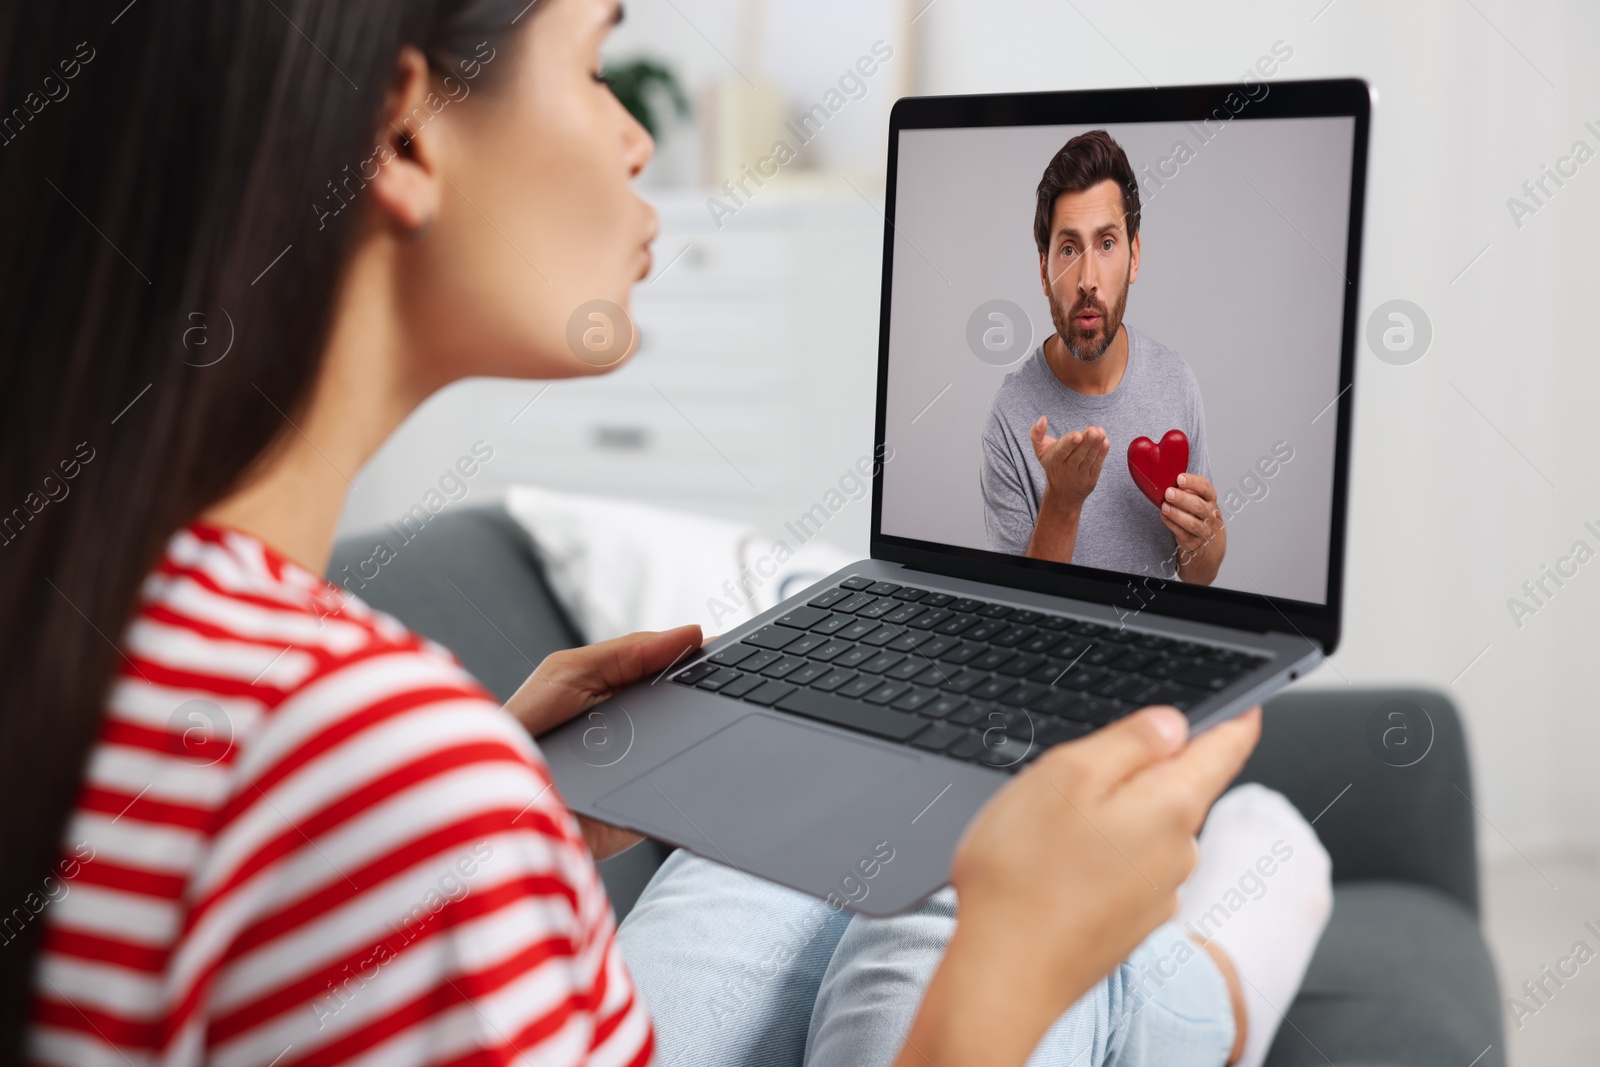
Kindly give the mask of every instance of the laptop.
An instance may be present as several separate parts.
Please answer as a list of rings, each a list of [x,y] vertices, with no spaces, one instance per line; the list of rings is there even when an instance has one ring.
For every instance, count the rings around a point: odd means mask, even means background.
[[[1339,644],[1365,174],[1372,93],[1362,80],[1274,81],[1253,76],[1242,84],[902,99],[892,109],[888,143],[870,557],[846,566],[539,740],[570,808],[868,915],[901,913],[946,884],[958,837],[985,801],[1052,745],[1074,741],[1151,703],[1176,705],[1203,732],[1312,672]],[[1102,459],[1062,443],[1095,426]],[[1189,476],[1181,508],[1167,500],[1178,472]]]

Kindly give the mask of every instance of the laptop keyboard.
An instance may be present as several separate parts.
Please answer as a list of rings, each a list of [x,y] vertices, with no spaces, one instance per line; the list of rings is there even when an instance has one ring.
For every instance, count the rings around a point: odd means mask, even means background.
[[[674,682],[851,729],[953,758],[1007,770],[1020,768],[1050,746],[1078,738],[1141,707],[1166,703],[1187,711],[1267,659],[1238,650],[854,576],[672,677]]]

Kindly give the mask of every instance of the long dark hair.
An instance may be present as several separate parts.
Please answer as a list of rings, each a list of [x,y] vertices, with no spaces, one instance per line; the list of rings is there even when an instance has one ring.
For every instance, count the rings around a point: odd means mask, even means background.
[[[122,657],[116,646],[168,538],[243,480],[307,401],[319,368],[338,281],[359,212],[331,210],[360,188],[348,178],[372,153],[400,47],[415,44],[440,74],[495,49],[499,74],[516,30],[533,17],[529,0],[51,0],[0,4],[0,243],[0,695],[0,939],[0,1065],[18,1062],[27,1025],[43,916],[34,909],[64,853],[66,828]]]

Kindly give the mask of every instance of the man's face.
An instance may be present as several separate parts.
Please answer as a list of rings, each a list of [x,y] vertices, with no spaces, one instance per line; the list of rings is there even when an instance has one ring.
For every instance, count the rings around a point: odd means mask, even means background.
[[[1118,185],[1109,179],[1081,192],[1060,194],[1054,202],[1049,249],[1041,258],[1041,282],[1049,303],[1052,321],[1068,352],[1079,361],[1092,362],[1101,357],[1119,332],[1130,286],[1137,276],[1139,260],[1139,239],[1128,241],[1123,198]]]

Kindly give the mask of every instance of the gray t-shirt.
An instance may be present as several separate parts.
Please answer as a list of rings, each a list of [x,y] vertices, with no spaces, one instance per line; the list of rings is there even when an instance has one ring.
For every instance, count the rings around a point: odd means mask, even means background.
[[[981,484],[988,544],[992,551],[1021,555],[1027,550],[1047,480],[1030,442],[1030,426],[1042,415],[1048,416],[1049,435],[1059,437],[1094,424],[1105,428],[1111,445],[1096,485],[1083,505],[1072,563],[1140,575],[1176,578],[1176,539],[1160,518],[1159,509],[1139,491],[1127,467],[1127,445],[1143,435],[1158,443],[1169,429],[1182,429],[1190,441],[1189,471],[1211,478],[1200,392],[1194,373],[1181,356],[1124,323],[1130,344],[1127,367],[1115,390],[1100,396],[1080,394],[1059,381],[1039,348],[1006,378],[995,396],[982,439]]]

